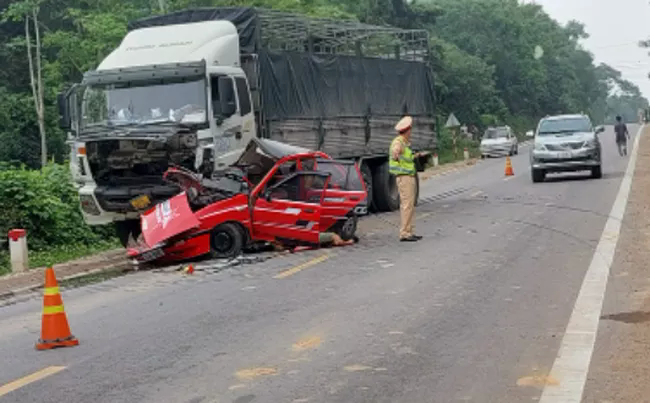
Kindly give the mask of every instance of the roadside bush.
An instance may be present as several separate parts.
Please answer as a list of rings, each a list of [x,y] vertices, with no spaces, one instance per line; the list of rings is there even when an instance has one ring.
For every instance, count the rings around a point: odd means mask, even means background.
[[[84,223],[79,207],[78,196],[72,183],[67,165],[56,164],[52,163],[40,170],[31,170],[0,163],[0,205],[3,211],[0,215],[0,233],[5,242],[8,231],[13,228],[25,228],[28,232],[28,242],[30,251],[42,251],[58,248],[91,246],[111,240],[115,236],[112,227],[91,228]],[[1,250],[6,250],[6,245]]]

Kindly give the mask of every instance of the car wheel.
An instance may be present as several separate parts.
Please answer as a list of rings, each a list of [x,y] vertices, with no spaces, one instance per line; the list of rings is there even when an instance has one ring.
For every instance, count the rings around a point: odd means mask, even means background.
[[[602,178],[602,167],[600,166],[598,166],[591,169],[591,174],[592,178],[598,179]]]
[[[353,238],[356,232],[358,223],[358,218],[356,214],[353,214],[343,221],[339,227],[338,234],[343,240],[347,241]]]
[[[532,181],[535,183],[543,182],[545,178],[545,172],[542,170],[536,169],[532,169],[531,171]]]
[[[214,228],[210,235],[210,254],[212,258],[217,258],[221,259],[226,258],[233,258],[239,255],[242,251],[244,244],[244,234],[242,230],[238,225],[231,223],[224,223]]]
[[[516,146],[515,149],[515,155],[518,155],[518,146]]]

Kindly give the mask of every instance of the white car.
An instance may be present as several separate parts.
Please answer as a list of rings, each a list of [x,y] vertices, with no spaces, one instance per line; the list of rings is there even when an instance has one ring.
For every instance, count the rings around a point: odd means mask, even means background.
[[[491,157],[510,156],[518,154],[518,142],[517,138],[509,126],[501,126],[503,127],[489,128],[487,129],[481,141],[480,148],[481,158]]]

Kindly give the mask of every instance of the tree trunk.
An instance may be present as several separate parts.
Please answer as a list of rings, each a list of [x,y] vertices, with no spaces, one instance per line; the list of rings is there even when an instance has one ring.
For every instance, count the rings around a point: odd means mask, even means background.
[[[32,51],[32,47],[30,31],[30,16],[25,15],[25,34],[31,87],[41,140],[41,168],[47,164],[47,150],[44,117],[44,106],[41,64],[40,39],[40,34],[38,28],[37,10],[33,9],[31,17],[34,23],[36,40],[36,65],[37,73],[35,76],[34,67],[34,57]]]
[[[41,48],[40,33],[38,21],[38,11],[35,7],[32,11],[35,32],[36,46],[36,59],[38,98],[38,111],[37,109],[39,129],[41,137],[41,158],[42,166],[47,165],[47,143],[45,127],[44,95],[42,75],[42,69]]]

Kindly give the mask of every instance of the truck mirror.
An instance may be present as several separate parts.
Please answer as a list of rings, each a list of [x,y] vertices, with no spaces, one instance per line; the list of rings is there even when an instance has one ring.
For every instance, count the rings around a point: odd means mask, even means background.
[[[57,102],[59,114],[59,127],[64,130],[69,130],[71,127],[71,120],[70,111],[68,105],[68,101],[67,94],[64,92],[57,94]]]

